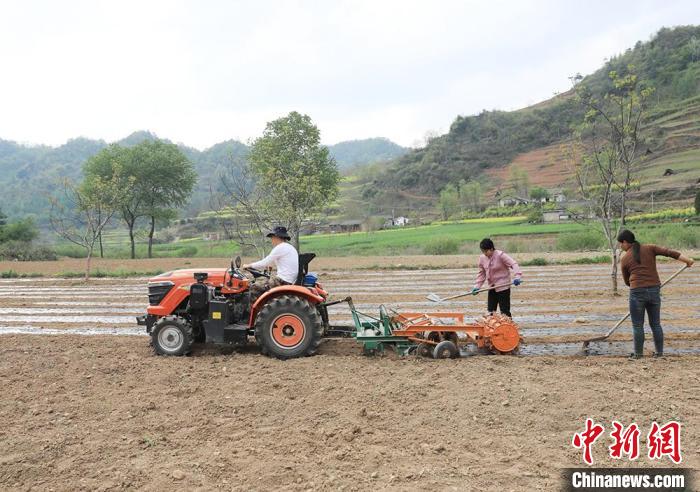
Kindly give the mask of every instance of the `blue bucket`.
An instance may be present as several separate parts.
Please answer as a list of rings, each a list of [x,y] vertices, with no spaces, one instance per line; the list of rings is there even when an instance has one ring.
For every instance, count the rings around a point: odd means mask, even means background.
[[[308,286],[315,286],[319,277],[316,274],[312,273],[307,273],[304,278],[303,285]]]

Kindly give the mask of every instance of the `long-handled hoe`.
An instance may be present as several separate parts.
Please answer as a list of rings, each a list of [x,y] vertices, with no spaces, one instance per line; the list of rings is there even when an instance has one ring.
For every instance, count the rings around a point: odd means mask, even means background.
[[[589,346],[591,342],[603,341],[610,337],[622,324],[630,315],[629,311],[625,316],[616,323],[606,334],[594,337],[584,341],[580,355],[588,355]],[[661,288],[667,284],[687,268],[689,267],[686,265],[681,268],[661,284]]]
[[[429,301],[436,302],[442,302],[448,300],[454,299],[467,296],[473,294],[473,292],[468,292],[460,294],[443,298],[434,293],[431,293],[426,296]],[[504,287],[512,285],[511,283],[503,284],[491,287],[486,287],[479,290],[474,293],[478,293],[490,290],[496,288]]]

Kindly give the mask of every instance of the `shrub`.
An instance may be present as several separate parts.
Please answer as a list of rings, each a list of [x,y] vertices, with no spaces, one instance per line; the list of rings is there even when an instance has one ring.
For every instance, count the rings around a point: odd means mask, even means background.
[[[38,230],[32,218],[27,218],[14,222],[10,223],[0,228],[0,242],[5,242],[16,241],[28,243],[32,241],[38,237]]]
[[[198,251],[197,247],[193,246],[187,246],[177,250],[178,256],[183,257],[192,257],[196,256]]]
[[[569,263],[573,264],[590,264],[611,263],[611,257],[607,255],[600,255],[600,256],[580,258],[574,259]]]
[[[36,278],[42,276],[42,274],[34,272],[30,273],[20,273],[10,269],[11,270],[1,271],[0,274],[0,278],[6,279],[13,278]]]
[[[527,220],[529,223],[538,224],[543,222],[543,217],[542,210],[538,208],[534,208],[527,216]]]
[[[36,246],[24,241],[11,241],[0,244],[0,260],[13,261],[49,261],[58,259],[56,253],[51,249],[44,246]]]
[[[631,216],[627,218],[627,223],[635,223],[649,221],[667,221],[677,219],[685,219],[693,217],[694,211],[692,207],[686,208],[668,209],[652,213],[649,213]]]
[[[522,263],[522,266],[545,266],[549,263],[548,262],[545,258],[537,257],[530,260],[526,261]]]
[[[460,241],[450,237],[443,236],[432,239],[423,246],[423,253],[427,255],[444,255],[457,254],[460,247]]]
[[[59,256],[63,256],[71,258],[85,258],[86,254],[85,250],[76,245],[70,244],[59,244],[54,247],[55,253]]]
[[[582,251],[599,250],[605,246],[605,241],[602,233],[593,230],[560,234],[557,238],[557,249],[561,251]]]
[[[676,224],[672,225],[666,225],[645,231],[638,234],[640,242],[652,243],[673,248],[695,248],[700,246],[700,228],[692,226],[685,226],[681,224]]]

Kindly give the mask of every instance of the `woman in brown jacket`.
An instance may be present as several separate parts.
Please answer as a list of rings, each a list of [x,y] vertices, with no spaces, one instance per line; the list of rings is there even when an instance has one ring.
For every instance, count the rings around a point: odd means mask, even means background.
[[[630,230],[622,230],[617,238],[621,248],[626,253],[621,260],[622,275],[626,285],[630,287],[629,302],[629,309],[633,327],[634,351],[630,358],[641,358],[643,354],[644,334],[644,315],[646,310],[654,341],[655,349],[654,356],[659,357],[663,355],[663,333],[660,321],[660,286],[661,282],[656,267],[656,256],[667,256],[685,263],[689,266],[693,265],[693,260],[684,256],[680,252],[651,244],[640,244]]]

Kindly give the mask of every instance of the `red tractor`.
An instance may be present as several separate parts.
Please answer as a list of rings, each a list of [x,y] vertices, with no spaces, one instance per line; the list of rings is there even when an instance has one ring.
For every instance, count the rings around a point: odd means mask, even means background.
[[[295,284],[275,287],[265,292],[256,299],[251,301],[250,280],[240,272],[240,256],[232,261],[230,267],[201,270],[186,269],[167,272],[150,279],[148,283],[149,306],[146,315],[137,318],[138,325],[145,325],[155,352],[162,355],[187,355],[195,342],[240,346],[247,344],[248,336],[254,336],[263,353],[283,359],[314,355],[328,327],[327,294],[313,275],[308,275],[308,264],[316,255],[309,253],[299,255],[299,275]],[[254,278],[268,274],[249,269]]]

